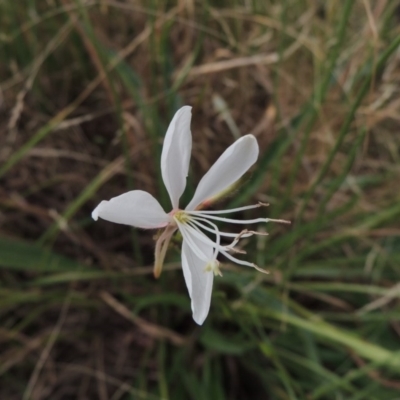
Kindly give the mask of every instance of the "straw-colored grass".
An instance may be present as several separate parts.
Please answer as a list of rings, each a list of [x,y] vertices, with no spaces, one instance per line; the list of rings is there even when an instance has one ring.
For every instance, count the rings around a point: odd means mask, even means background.
[[[281,0],[155,1],[73,0],[4,1],[0,6],[0,398],[10,400],[233,399],[386,400],[400,398],[399,304],[400,250],[400,137],[399,0]],[[201,328],[192,321],[190,303],[180,267],[179,237],[174,238],[161,279],[152,278],[154,233],[90,219],[91,211],[98,203],[134,188],[150,191],[169,212],[169,200],[161,179],[159,160],[164,133],[175,111],[183,104],[193,105],[193,152],[189,182],[182,203],[188,202],[200,178],[230,143],[248,132],[257,136],[261,151],[257,164],[235,190],[217,204],[218,208],[264,202],[270,203],[266,216],[292,220],[292,226],[268,225],[269,235],[242,241],[248,258],[270,271],[269,275],[223,262],[223,277],[216,279],[210,314]],[[258,217],[259,209],[242,216]]]

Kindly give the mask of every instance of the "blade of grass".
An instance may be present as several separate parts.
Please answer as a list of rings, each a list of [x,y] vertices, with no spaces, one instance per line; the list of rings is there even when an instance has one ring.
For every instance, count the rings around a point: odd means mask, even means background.
[[[87,269],[86,266],[75,261],[59,255],[51,251],[33,244],[7,238],[0,238],[0,268],[4,268],[22,271],[42,272],[79,271]]]
[[[365,358],[380,366],[384,366],[400,373],[400,352],[394,352],[378,345],[367,341],[361,338],[355,333],[346,331],[330,324],[322,320],[315,315],[309,319],[304,319],[292,314],[275,312],[271,310],[264,310],[265,315],[277,320],[306,330],[333,343],[337,343],[350,349]]]
[[[354,102],[351,107],[347,117],[340,130],[337,141],[335,143],[334,147],[329,154],[327,159],[319,171],[316,178],[309,189],[304,196],[298,215],[299,220],[301,220],[305,209],[309,200],[322,180],[329,169],[335,156],[342,144],[345,137],[350,130],[350,127],[355,115],[365,96],[368,92],[375,73],[380,73],[391,55],[397,50],[400,45],[400,36],[397,36],[381,55],[378,60],[376,66],[370,71],[368,76],[363,83],[361,88]]]
[[[305,111],[301,113],[301,120],[304,120],[307,116],[308,122],[304,131],[304,135],[301,141],[300,149],[296,152],[296,156],[292,167],[287,186],[282,203],[282,208],[284,208],[287,201],[292,195],[294,181],[300,168],[300,164],[304,155],[309,139],[312,128],[319,115],[320,108],[326,97],[330,85],[331,85],[334,69],[337,64],[338,57],[345,40],[346,34],[348,27],[348,23],[354,3],[354,0],[347,0],[344,4],[340,22],[339,22],[336,35],[335,34],[336,42],[334,47],[331,51],[327,64],[328,64],[324,79],[316,88],[313,96],[310,102],[306,107]]]

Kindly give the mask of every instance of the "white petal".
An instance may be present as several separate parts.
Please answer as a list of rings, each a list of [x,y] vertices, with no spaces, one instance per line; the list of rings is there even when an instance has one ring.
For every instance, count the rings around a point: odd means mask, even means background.
[[[246,135],[238,140],[229,147],[225,151],[201,180],[197,188],[193,198],[186,208],[186,210],[193,210],[202,202],[213,197],[226,189],[235,182],[254,164],[258,157],[259,150],[257,141],[253,135]]]
[[[92,213],[92,218],[97,221],[98,217],[108,221],[123,224],[130,225],[141,228],[159,228],[167,225],[170,221],[170,216],[166,214],[156,199],[150,194],[144,191],[136,190],[125,193],[108,201],[102,201]]]
[[[186,180],[188,173],[192,144],[192,138],[190,129],[191,115],[191,106],[184,106],[177,111],[168,128],[164,141],[161,159],[161,170],[164,183],[171,199],[173,209],[178,208],[180,198],[186,186]]]
[[[208,314],[210,306],[214,274],[210,271],[205,271],[206,263],[197,257],[188,244],[187,241],[183,240],[182,249],[182,267],[185,280],[191,299],[191,305],[193,314],[193,318],[197,324],[202,325]],[[207,245],[195,238],[192,239],[196,241],[196,245],[212,260],[213,250],[212,246]]]

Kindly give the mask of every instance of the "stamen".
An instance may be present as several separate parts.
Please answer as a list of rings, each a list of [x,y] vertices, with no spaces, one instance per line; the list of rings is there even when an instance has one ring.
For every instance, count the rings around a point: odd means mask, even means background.
[[[197,231],[202,233],[197,226],[199,226],[208,231],[213,233],[217,235],[218,233],[222,236],[235,237],[235,240],[228,245],[220,246],[227,251],[232,251],[236,253],[243,254],[247,254],[246,251],[234,248],[239,241],[243,237],[249,237],[255,234],[258,235],[269,235],[265,232],[260,232],[254,231],[244,230],[238,234],[228,234],[224,235],[223,233],[219,232],[217,227],[212,222],[202,218],[193,218],[188,225]],[[198,222],[197,221],[198,219],[202,220],[216,227],[215,230],[209,228]]]
[[[245,260],[241,260],[234,257],[225,251],[221,249],[221,253],[226,257],[232,261],[240,265],[243,265],[252,267],[261,272],[267,274],[269,274],[269,271],[267,271],[257,266],[256,264],[244,261]]]
[[[214,261],[217,257],[218,253],[218,249],[220,246],[220,238],[221,236],[217,226],[213,223],[210,221],[205,220],[205,223],[206,222],[214,228],[213,232],[216,236],[216,243],[212,242],[208,237],[203,234],[198,227],[194,226],[193,222],[195,221],[191,220],[188,224],[190,227],[196,231],[198,235],[195,235],[201,240],[203,240],[203,238],[207,238],[207,239],[215,248],[213,256]]]
[[[291,223],[290,221],[274,219],[264,218],[260,218],[249,220],[238,220],[226,218],[218,217],[211,215],[206,214],[202,214],[205,218],[215,220],[226,222],[228,222],[238,224],[248,224],[262,222],[273,222],[289,224]]]
[[[232,209],[222,210],[203,210],[185,211],[189,214],[199,214],[197,215],[206,214],[225,214],[229,213],[242,211],[256,208],[269,206],[269,204],[260,202],[258,204],[254,205],[246,206]]]
[[[238,220],[225,218],[213,216],[211,215],[203,214],[207,219],[211,219],[226,222],[228,222],[240,224],[254,223],[261,222],[267,222],[267,219],[263,218],[259,218],[251,220]]]
[[[217,257],[219,249],[224,249],[228,251],[232,250],[232,251],[243,254],[247,254],[245,253],[247,252],[233,248],[233,244],[234,244],[238,243],[236,242],[235,241],[228,245],[222,246],[221,246],[219,240],[218,243],[215,243],[206,236],[201,231],[197,226],[193,225],[193,220],[192,222],[188,224],[191,228],[195,230],[200,236],[197,236],[197,234],[193,233],[197,237],[202,241],[205,243],[210,245],[215,248],[215,258]],[[218,235],[218,231],[214,233]],[[209,222],[211,221],[206,221]]]
[[[247,252],[243,250],[239,249],[236,248],[230,245],[224,247],[226,251],[231,251],[237,254],[247,254]]]
[[[214,242],[200,231],[198,228],[191,226],[188,224],[189,225],[185,227],[190,233],[188,234],[192,235],[204,243],[216,249],[218,249],[222,247],[219,243]]]
[[[215,248],[214,256],[217,257],[218,253],[219,252],[228,251],[232,251],[239,254],[247,254],[247,252],[243,250],[237,249],[233,247],[237,242],[237,241],[232,242],[230,245],[222,246],[221,246],[219,242],[215,243],[202,233],[198,228],[194,226],[190,227],[196,231],[191,233],[204,243],[209,245]]]
[[[242,237],[248,237],[250,233],[250,235],[267,236],[270,234],[266,232],[256,231],[250,231],[246,229],[239,233],[235,239],[235,241],[239,241]]]
[[[233,248],[239,241],[242,237],[247,237],[253,235],[268,235],[268,233],[264,232],[253,231],[249,231],[246,229],[239,233],[231,244],[227,246],[224,247],[227,248]]]
[[[230,254],[226,251],[222,249],[221,250],[221,254],[222,254],[229,259],[234,262],[238,264],[247,266],[254,267],[254,264],[246,261],[238,259]]]
[[[206,226],[199,222],[199,221],[203,221],[208,223],[212,223],[211,222],[204,218],[197,217],[193,217],[190,222],[194,224],[211,233],[217,234],[216,233],[216,231]],[[238,234],[234,233],[222,232],[218,230],[220,235],[220,236],[227,237],[234,237],[236,238]],[[252,231],[246,231],[249,232],[242,236],[243,237],[249,237],[253,235]],[[215,226],[217,225],[212,224]]]
[[[287,224],[291,224],[291,221],[279,219],[268,219],[267,223],[268,222],[273,222]]]
[[[217,258],[219,252],[230,260],[237,264],[242,265],[249,266],[263,273],[268,274],[269,272],[259,267],[255,264],[237,258],[228,253],[230,251],[240,254],[246,254],[246,252],[235,247],[241,238],[249,237],[253,235],[269,235],[265,232],[250,231],[246,229],[237,234],[225,232],[220,232],[218,228],[210,219],[213,220],[238,224],[245,224],[262,222],[266,223],[271,222],[290,224],[290,221],[278,219],[263,218],[259,218],[248,220],[239,220],[215,216],[215,214],[221,214],[246,210],[269,205],[264,203],[258,203],[257,205],[247,206],[228,210],[214,211],[180,211],[175,214],[174,218],[184,238],[197,257],[206,262],[206,271],[212,271],[216,274],[222,275],[219,270]],[[211,262],[195,242],[195,238],[213,248],[213,254]],[[235,237],[231,244],[224,246],[220,244],[221,237]],[[214,242],[203,233],[200,228],[216,235],[216,241]]]

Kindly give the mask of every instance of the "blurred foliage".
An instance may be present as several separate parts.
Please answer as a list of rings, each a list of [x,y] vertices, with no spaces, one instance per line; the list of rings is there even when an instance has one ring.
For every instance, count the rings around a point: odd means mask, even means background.
[[[400,2],[396,0],[264,0],[176,0],[25,0],[0,2],[0,288],[0,399],[101,399],[233,399],[374,399],[400,399],[399,305],[400,247],[399,24]],[[173,113],[183,104],[193,105],[193,153],[189,183],[182,202],[188,202],[200,177],[236,137],[252,132],[262,148],[258,163],[237,189],[214,207],[238,206],[260,201],[270,203],[267,215],[292,220],[292,226],[268,226],[270,235],[243,240],[246,257],[271,272],[267,275],[223,263],[223,277],[216,279],[210,314],[201,328],[192,321],[189,300],[180,268],[179,237],[171,250],[161,279],[152,278],[154,233],[90,219],[91,210],[100,202],[136,187],[157,196],[168,212],[170,204],[161,179],[159,161],[163,137]],[[255,217],[260,211],[243,212],[243,216]]]

